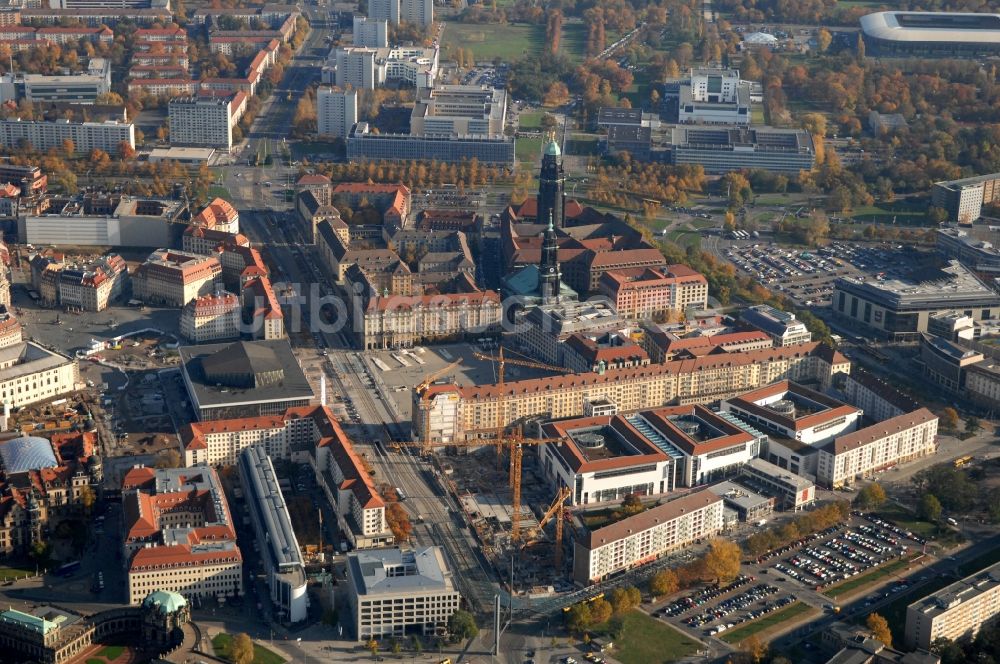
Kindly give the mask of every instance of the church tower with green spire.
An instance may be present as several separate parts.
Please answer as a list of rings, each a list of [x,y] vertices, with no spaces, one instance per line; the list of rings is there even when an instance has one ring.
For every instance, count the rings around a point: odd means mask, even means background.
[[[542,304],[550,304],[559,302],[561,284],[561,271],[558,259],[558,250],[557,237],[553,222],[553,218],[550,212],[548,229],[544,232],[539,269],[539,287]]]
[[[565,190],[565,175],[562,163],[561,150],[553,134],[544,149],[540,174],[537,201],[537,219],[540,224],[550,220],[554,228],[562,228],[564,222]]]

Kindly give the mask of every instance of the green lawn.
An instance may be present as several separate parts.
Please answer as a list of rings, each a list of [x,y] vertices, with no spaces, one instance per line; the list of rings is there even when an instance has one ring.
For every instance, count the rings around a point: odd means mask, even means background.
[[[534,163],[540,161],[542,147],[544,138],[530,137],[528,138],[517,138],[515,145],[515,154],[517,161],[521,161]]]
[[[911,558],[907,557],[884,565],[864,574],[860,574],[844,581],[837,585],[823,590],[821,593],[834,599],[851,593],[859,589],[873,585],[904,569],[909,565]]]
[[[210,199],[221,198],[227,201],[234,202],[231,194],[227,188],[222,186],[214,185],[209,188],[208,195]]]
[[[688,657],[698,649],[700,644],[672,627],[637,610],[623,616],[619,630],[616,618],[592,630],[592,635],[597,636],[613,634],[615,646],[612,657],[623,664],[664,664]]]
[[[498,58],[510,62],[520,59],[524,55],[540,55],[544,46],[544,25],[511,24],[507,25],[485,25],[448,23],[444,31],[442,47],[452,58],[459,47],[472,51],[475,61],[479,62],[492,60]]]
[[[526,130],[540,130],[542,126],[542,119],[545,114],[543,111],[533,111],[520,114],[519,117],[518,124],[519,128]]]
[[[766,124],[763,106],[760,104],[754,104],[751,108],[751,125],[762,125]]]
[[[877,511],[878,516],[894,523],[901,528],[908,530],[926,539],[933,539],[937,534],[937,526],[933,523],[919,519],[916,515],[896,503],[890,502],[885,502]]]
[[[86,664],[106,664],[105,660],[94,658],[88,658],[85,663]]]
[[[562,30],[562,34],[560,44],[560,53],[566,55],[572,62],[579,62],[585,59],[586,45],[588,30],[587,26],[582,23],[564,23]]]
[[[0,582],[11,580],[21,579],[28,575],[33,575],[36,568],[5,566],[0,568]]]
[[[870,206],[861,206],[854,208],[849,216],[858,222],[868,222],[893,223],[894,218],[897,225],[923,225],[927,224],[925,209],[910,207],[897,204],[883,204]]]
[[[283,664],[285,660],[272,651],[254,643],[254,657],[253,664]],[[221,633],[212,638],[213,651],[215,651],[215,655],[224,659],[229,659],[228,653],[233,637],[229,634]]]
[[[750,623],[729,631],[724,632],[719,638],[728,643],[737,644],[751,636],[772,628],[782,623],[816,610],[801,602],[796,602]]]
[[[697,248],[700,247],[701,241],[700,235],[697,231],[689,230],[677,230],[676,229],[668,232],[664,239],[668,241],[684,247],[692,246]]]
[[[97,653],[97,657],[103,657],[109,661],[112,661],[120,657],[124,650],[124,646],[114,645],[107,646]]]
[[[570,135],[565,152],[569,155],[578,155],[597,156],[600,152],[600,143],[598,137],[590,135],[586,136],[576,135]]]

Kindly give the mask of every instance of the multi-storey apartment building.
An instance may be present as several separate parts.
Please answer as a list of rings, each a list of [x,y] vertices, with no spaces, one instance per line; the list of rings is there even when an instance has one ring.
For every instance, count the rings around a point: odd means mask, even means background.
[[[35,121],[15,119],[0,120],[0,147],[17,148],[25,143],[31,145],[35,150],[43,152],[53,148],[62,149],[66,140],[72,141],[77,154],[88,154],[95,148],[112,155],[120,154],[122,146],[126,145],[132,151],[135,147],[134,124],[110,120],[103,122],[77,122],[63,119],[51,121]]]
[[[338,88],[320,87],[317,92],[317,112],[318,134],[325,136],[346,137],[358,119],[356,90],[345,90]]]
[[[472,335],[492,334],[500,325],[502,310],[499,295],[493,291],[482,291],[471,293],[406,296],[401,295],[375,296],[370,299],[363,313],[357,333],[359,347],[367,349],[394,348],[406,348],[425,343],[430,343],[462,338]]]
[[[181,336],[195,344],[221,340],[239,338],[241,330],[241,308],[239,296],[224,291],[198,297],[185,304],[181,312],[180,325]]]
[[[402,550],[398,548],[377,549],[351,553],[347,560],[347,594],[355,636],[358,641],[388,637],[404,637],[409,634],[433,635],[446,628],[450,617],[461,605],[461,595],[446,564],[441,548],[435,546],[417,550]]]
[[[401,22],[413,23],[424,26],[430,26],[434,21],[433,0],[374,0],[369,3],[368,18],[378,20],[384,20],[396,25]]]
[[[378,20],[356,15],[353,18],[353,45],[363,47],[380,48],[388,46],[388,20]]]
[[[821,486],[833,488],[854,484],[857,480],[872,477],[877,473],[901,463],[933,454],[937,451],[937,441],[938,417],[925,408],[920,409],[879,422],[873,425],[836,438],[819,449],[817,481]]]
[[[430,417],[430,440],[442,444],[466,438],[468,432],[496,426],[499,421],[507,425],[539,417],[562,418],[583,416],[587,402],[604,399],[616,405],[619,412],[693,403],[706,403],[731,396],[784,379],[813,382],[826,388],[836,373],[850,372],[851,362],[839,352],[815,342],[794,346],[759,350],[730,355],[715,355],[598,373],[588,373],[506,382],[502,411],[498,412],[498,386],[490,384],[477,386],[433,385],[414,393],[413,430],[422,436],[425,429],[424,417]]]
[[[218,259],[214,257],[167,249],[159,249],[151,254],[143,264],[138,267],[133,278],[133,295],[137,299],[152,303],[157,303],[181,307],[197,297],[211,294],[215,291],[216,283],[221,280],[222,267]]]
[[[238,119],[237,107],[239,92],[232,95],[218,96],[205,95],[177,98],[170,100],[168,109],[171,145],[179,145],[213,147],[229,151],[233,148],[232,129]],[[239,100],[245,102],[245,96]]]
[[[982,206],[991,204],[1000,199],[1000,172],[986,175],[966,178],[957,180],[936,182],[932,188],[932,205],[942,208],[947,212],[950,220],[965,225],[971,225],[982,216]]]
[[[611,416],[597,416],[555,421],[541,425],[542,434],[548,438],[560,438],[560,444],[542,446],[539,451],[543,474],[558,486],[571,488],[570,504],[583,505],[622,500],[628,493],[642,496],[669,493],[681,487],[694,487],[737,474],[741,466],[759,455],[767,438],[761,433],[752,434],[744,428],[701,405],[671,407]]]
[[[59,273],[59,305],[97,312],[105,310],[111,301],[119,297],[123,292],[128,281],[127,265],[119,254],[109,254],[92,262],[80,265],[63,265]]]
[[[314,438],[314,444],[309,446],[309,462],[315,472],[319,486],[335,509],[339,530],[345,534],[354,548],[371,548],[391,545],[395,539],[388,526],[385,516],[385,503],[375,488],[371,475],[338,422],[327,408],[320,406],[319,415],[312,418]]]
[[[937,639],[954,641],[964,638],[974,638],[983,624],[1000,614],[1000,562],[953,583],[909,605],[906,612],[905,643],[908,648],[928,650]]]
[[[356,45],[338,48],[329,58],[330,66],[336,66],[335,80],[340,88],[373,89],[391,82],[411,84],[423,91],[434,86],[438,70],[439,51],[437,47],[409,46],[397,46],[381,48],[373,48]]]
[[[574,541],[573,577],[577,583],[590,584],[689,545],[700,539],[709,538],[721,532],[723,525],[723,498],[708,490],[700,490],[646,510],[638,514],[587,532]]]
[[[599,281],[599,292],[611,300],[620,315],[629,318],[649,318],[668,312],[679,312],[691,307],[703,308],[707,306],[708,288],[706,277],[684,265],[670,265],[663,269],[647,268],[604,272]]]
[[[122,481],[122,504],[123,518],[122,551],[126,562],[129,604],[138,604],[153,590],[165,590],[178,593],[189,599],[214,597],[222,599],[243,595],[243,568],[242,555],[236,544],[236,533],[224,491],[215,470],[210,468],[156,469],[138,466],[126,473]]]

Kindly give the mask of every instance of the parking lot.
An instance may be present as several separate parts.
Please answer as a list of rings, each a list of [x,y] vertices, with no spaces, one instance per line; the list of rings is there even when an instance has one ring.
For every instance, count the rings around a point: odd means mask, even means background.
[[[728,630],[761,618],[797,601],[801,601],[827,611],[837,610],[829,597],[821,594],[824,589],[905,556],[926,543],[922,538],[878,518],[856,513],[847,524],[832,527],[766,553],[744,568],[745,573],[726,586],[710,586],[687,594],[652,611],[653,615],[700,637],[717,636]],[[886,588],[885,596],[907,589],[907,583],[898,582]],[[881,592],[869,599],[869,605],[883,597]]]
[[[810,252],[782,246],[772,242],[735,245],[725,250],[725,256],[737,269],[771,289],[784,294],[801,305],[810,306],[828,306],[831,302],[834,281],[837,277],[849,276],[863,280],[871,279],[880,280],[902,276],[905,270],[912,268],[914,259],[921,256],[911,248],[898,245],[860,245],[835,242]]]
[[[505,63],[500,63],[498,67],[475,67],[471,69],[462,77],[462,85],[482,85],[491,86],[498,89],[502,89],[506,87],[507,79],[509,72],[509,64]]]

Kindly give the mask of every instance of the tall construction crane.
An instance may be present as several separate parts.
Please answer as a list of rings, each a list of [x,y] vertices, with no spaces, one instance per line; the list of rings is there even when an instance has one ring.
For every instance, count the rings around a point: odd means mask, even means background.
[[[505,357],[502,345],[497,356],[488,355],[474,351],[473,356],[480,360],[496,362],[498,366],[498,378],[497,421],[495,439],[497,448],[498,460],[502,454],[504,442],[506,424],[505,419],[505,370],[507,364],[567,374],[577,373],[573,370],[528,359],[521,359]],[[515,479],[513,443],[511,443],[508,449],[511,461],[509,472],[509,486],[514,489]],[[520,477],[519,471],[516,477]]]
[[[453,362],[441,369],[425,376],[422,382],[414,388],[416,393],[420,394],[426,390],[433,382],[453,369],[462,361],[458,360]],[[429,404],[428,407],[428,412],[424,413],[423,420],[423,429],[421,439],[422,450],[425,454],[430,451],[431,445]],[[421,399],[420,403],[423,403]]]
[[[539,522],[538,528],[540,533],[548,521],[556,517],[555,536],[554,565],[557,573],[561,570],[562,560],[562,550],[563,530],[565,514],[564,509],[564,504],[566,500],[571,494],[571,490],[567,487],[561,487],[556,497]],[[529,541],[522,546],[522,550],[533,542]]]
[[[532,360],[527,358],[523,359],[505,357],[503,346],[500,346],[497,356],[474,352],[473,356],[480,360],[496,362],[498,366],[497,422],[495,435],[498,457],[502,454],[505,441],[506,424],[505,393],[505,370],[507,364],[567,374],[576,373],[573,370]],[[508,479],[512,492],[512,517],[511,532],[512,540],[516,542],[520,537],[520,513],[523,446],[551,443],[560,443],[561,439],[524,439],[519,432],[507,440],[510,462]]]

